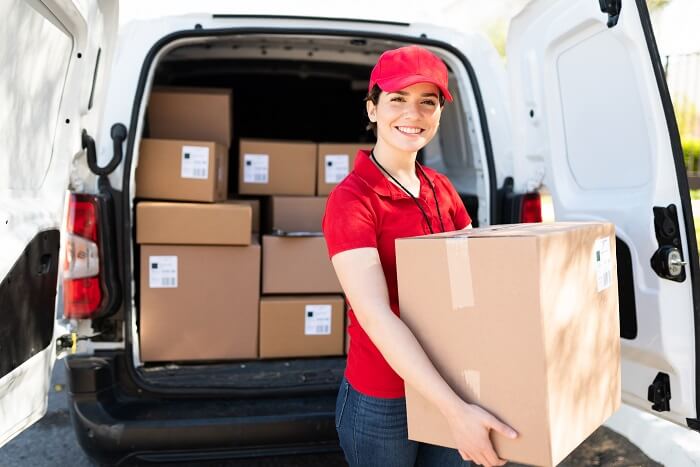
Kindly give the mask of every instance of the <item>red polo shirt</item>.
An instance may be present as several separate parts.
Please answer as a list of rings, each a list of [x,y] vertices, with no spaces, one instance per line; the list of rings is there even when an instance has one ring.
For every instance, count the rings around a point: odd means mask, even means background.
[[[348,250],[365,247],[377,248],[386,281],[391,309],[399,316],[395,247],[395,239],[426,234],[430,233],[423,214],[412,199],[402,189],[390,182],[369,158],[369,151],[360,150],[357,155],[353,170],[329,195],[323,222],[323,230],[330,256]],[[349,307],[349,326],[350,344],[345,375],[352,386],[361,393],[375,397],[390,398],[404,397],[404,382],[392,369],[359,324],[353,311]],[[442,218],[446,231],[461,230],[470,224],[471,220],[459,196],[447,177],[425,166],[425,172],[435,189]],[[441,228],[432,191],[420,172],[421,186],[418,200],[428,216],[434,232],[440,232]]]

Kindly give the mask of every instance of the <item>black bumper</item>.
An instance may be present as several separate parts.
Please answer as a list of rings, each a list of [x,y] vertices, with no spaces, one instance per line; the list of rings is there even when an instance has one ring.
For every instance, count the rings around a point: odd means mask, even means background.
[[[338,445],[334,422],[335,395],[331,393],[311,396],[251,398],[189,397],[183,393],[180,397],[155,395],[138,389],[123,373],[123,355],[116,354],[108,357],[70,358],[66,360],[70,389],[70,413],[79,443],[88,456],[101,463],[118,464],[135,457],[156,462],[171,460],[199,460],[281,454],[295,454],[338,450]]]

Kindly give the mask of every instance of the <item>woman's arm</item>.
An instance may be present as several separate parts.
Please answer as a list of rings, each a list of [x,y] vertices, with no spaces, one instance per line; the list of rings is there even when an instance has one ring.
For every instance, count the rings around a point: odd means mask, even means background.
[[[439,374],[408,327],[394,314],[390,307],[386,282],[376,248],[357,248],[333,255],[332,261],[339,280],[361,326],[392,368],[410,385],[441,410],[448,421],[463,458],[488,466],[502,465],[506,462],[498,458],[489,439],[489,430],[493,429],[505,436],[512,438],[517,436],[513,430],[479,407],[465,403],[449,386]]]

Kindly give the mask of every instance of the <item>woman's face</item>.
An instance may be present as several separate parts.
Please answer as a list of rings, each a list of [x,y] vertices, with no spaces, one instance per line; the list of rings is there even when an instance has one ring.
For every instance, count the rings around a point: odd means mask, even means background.
[[[367,101],[367,111],[370,121],[377,123],[377,140],[398,150],[408,152],[416,152],[427,144],[433,137],[438,129],[441,112],[441,107],[439,103],[439,91],[436,85],[429,83],[418,83],[395,92],[382,92],[376,105],[372,101]]]

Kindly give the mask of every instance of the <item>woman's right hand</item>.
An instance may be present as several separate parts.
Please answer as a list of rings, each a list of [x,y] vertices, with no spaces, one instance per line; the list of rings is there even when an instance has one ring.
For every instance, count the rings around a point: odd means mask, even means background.
[[[497,456],[490,439],[490,431],[493,430],[502,435],[512,439],[517,438],[517,432],[480,407],[461,401],[447,415],[447,419],[462,458],[487,467],[503,465],[507,462]]]

